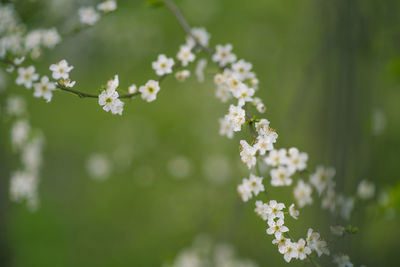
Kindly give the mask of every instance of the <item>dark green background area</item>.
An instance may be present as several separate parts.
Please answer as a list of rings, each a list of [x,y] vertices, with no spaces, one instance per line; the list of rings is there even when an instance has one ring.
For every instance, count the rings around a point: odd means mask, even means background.
[[[218,135],[218,119],[227,112],[228,104],[221,104],[214,96],[213,74],[218,68],[208,59],[205,83],[198,83],[193,75],[186,83],[179,83],[172,76],[165,79],[155,102],[147,103],[139,98],[127,102],[122,117],[103,112],[96,100],[79,98],[64,92],[56,92],[50,104],[32,97],[31,92],[8,81],[7,93],[27,96],[30,123],[44,132],[46,143],[40,188],[40,209],[33,214],[23,205],[8,201],[8,185],[10,172],[18,167],[18,159],[12,155],[9,142],[9,123],[2,123],[0,135],[1,215],[1,256],[5,266],[27,267],[62,266],[156,266],[173,259],[182,248],[189,246],[198,234],[207,233],[217,241],[233,243],[241,257],[253,259],[262,266],[288,266],[265,233],[266,223],[255,216],[253,202],[242,203],[236,193],[236,186],[249,172],[242,166],[238,153],[239,140],[250,136],[236,135],[232,141]],[[204,26],[211,34],[211,45],[232,43],[237,56],[252,63],[260,81],[260,89],[257,93],[268,107],[265,116],[279,133],[277,147],[296,147],[309,153],[309,166],[312,170],[317,164],[332,165],[337,169],[337,187],[347,195],[353,194],[360,180],[367,179],[376,183],[378,192],[399,184],[400,113],[400,47],[399,1],[295,0],[176,0],[191,26]],[[120,78],[120,89],[125,90],[133,83],[140,85],[156,77],[150,63],[161,53],[175,57],[180,44],[185,43],[185,35],[167,8],[148,8],[142,0],[118,0],[118,11],[101,20],[95,26],[64,41],[52,51],[46,50],[36,67],[41,74],[50,75],[49,65],[64,58],[75,67],[71,74],[80,90],[94,94],[110,78],[117,74]],[[372,202],[358,203],[350,223],[360,228],[358,233],[337,243],[338,248],[349,254],[356,266],[398,266],[399,230],[398,207],[393,207],[394,216],[389,217]],[[18,12],[29,29],[57,27],[61,32],[67,32],[77,21],[77,9],[84,5],[95,5],[97,1],[32,1],[15,1]],[[133,156],[129,166],[117,163],[111,178],[101,182],[90,179],[85,168],[87,157],[94,152],[111,154],[121,147]],[[301,210],[299,221],[288,220],[288,226],[296,238],[305,237],[308,227],[316,228],[324,236],[329,236],[329,224],[342,223],[320,209],[320,202],[315,198],[314,204]],[[204,177],[203,166],[209,155],[226,155],[231,164],[231,175],[226,183],[219,185],[212,184]],[[193,163],[193,172],[186,180],[175,180],[167,170],[167,163],[172,157],[185,155]],[[386,115],[386,129],[380,136],[372,135],[372,116],[377,108]],[[270,197],[289,203],[293,201],[291,190],[273,188]],[[330,257],[323,257],[321,266],[330,266]],[[302,266],[303,262],[293,261],[291,266]]]

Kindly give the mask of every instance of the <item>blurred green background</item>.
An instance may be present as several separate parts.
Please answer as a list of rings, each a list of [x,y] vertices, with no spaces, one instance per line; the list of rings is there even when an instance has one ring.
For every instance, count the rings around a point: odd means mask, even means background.
[[[12,155],[9,140],[9,124],[1,123],[0,159],[1,191],[1,266],[159,266],[171,260],[199,234],[206,233],[216,240],[232,244],[240,256],[252,259],[262,266],[287,266],[265,232],[266,224],[255,215],[253,203],[242,203],[236,193],[236,186],[249,172],[243,168],[238,155],[238,134],[232,141],[218,135],[218,118],[225,115],[228,105],[219,102],[214,96],[213,74],[217,69],[209,59],[205,83],[198,83],[193,75],[187,82],[181,84],[171,77],[164,80],[156,102],[146,103],[138,98],[127,103],[122,117],[103,112],[95,99],[84,99],[62,92],[56,92],[51,104],[32,97],[31,92],[8,81],[7,91],[27,97],[30,123],[44,132],[46,143],[40,188],[40,208],[36,213],[29,212],[24,205],[11,203],[8,194],[9,173],[18,167],[18,159]],[[356,206],[350,223],[359,227],[359,233],[336,244],[359,266],[398,266],[399,238],[399,213],[400,89],[400,46],[399,1],[322,0],[288,1],[270,0],[176,0],[191,26],[205,26],[211,34],[211,45],[232,43],[237,56],[251,62],[260,80],[259,95],[267,106],[266,116],[279,134],[277,147],[295,146],[309,153],[311,170],[318,164],[333,165],[337,171],[336,180],[339,188],[349,195],[354,193],[360,180],[369,179],[377,185],[377,191],[389,190],[393,205],[384,211],[372,202]],[[148,8],[142,0],[118,0],[118,10],[100,21],[93,27],[63,42],[52,51],[47,51],[36,66],[40,73],[49,75],[48,65],[65,58],[75,67],[71,74],[81,91],[96,93],[98,88],[115,74],[119,75],[121,88],[125,89],[133,83],[140,86],[156,75],[150,65],[160,53],[175,57],[180,44],[185,43],[185,35],[169,11],[164,8]],[[31,29],[55,26],[65,33],[77,20],[77,9],[84,5],[96,5],[98,1],[24,0],[13,1],[23,20]],[[329,225],[338,222],[326,211],[322,211],[316,198],[314,204],[303,209],[299,220],[287,222],[296,237],[304,237],[309,226],[319,230],[323,236],[328,236]],[[86,161],[92,153],[106,153],[114,164],[109,180],[101,181],[91,179],[86,170]],[[179,156],[189,162],[189,175],[183,179],[176,179],[168,166]],[[291,189],[273,189],[270,194],[279,201],[292,200]],[[373,132],[376,111],[383,115],[387,123],[383,131]],[[207,162],[219,157],[228,166],[207,170]],[[227,176],[225,181],[215,182],[212,172],[219,176]],[[321,265],[329,267],[331,259],[325,256]],[[303,266],[303,262],[293,261],[291,266]]]

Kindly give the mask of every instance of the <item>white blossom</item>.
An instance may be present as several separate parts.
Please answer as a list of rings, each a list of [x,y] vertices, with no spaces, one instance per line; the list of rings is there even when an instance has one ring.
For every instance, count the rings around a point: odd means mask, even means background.
[[[375,185],[371,182],[366,180],[362,180],[359,184],[357,188],[357,194],[359,198],[364,199],[369,199],[373,197],[375,193]]]
[[[78,12],[79,12],[80,22],[85,25],[94,25],[100,18],[100,16],[93,7],[81,7]]]
[[[189,47],[194,47],[196,44],[196,42],[200,43],[202,46],[207,47],[209,43],[210,36],[208,32],[203,28],[197,28],[195,27],[191,29],[191,32],[192,36],[188,36],[186,40]],[[194,36],[194,40],[193,38]]]
[[[299,211],[295,209],[295,204],[291,204],[289,208],[289,215],[295,219],[297,220],[300,213]]]
[[[182,82],[186,80],[190,75],[190,71],[188,70],[182,70],[177,72],[176,72],[175,76],[177,80]]]
[[[34,84],[34,97],[40,98],[41,97],[45,99],[47,101],[45,102],[50,102],[52,98],[53,95],[52,90],[53,92],[56,88],[56,85],[52,82],[50,82],[49,78],[46,76],[42,76],[40,82]]]
[[[118,75],[115,75],[114,79],[110,79],[107,83],[106,90],[103,90],[99,96],[99,98],[98,102],[100,106],[103,106],[103,110],[107,112],[111,111],[112,114],[117,114],[122,115],[124,103],[118,98],[119,96],[118,92],[115,90],[119,87],[119,82]]]
[[[195,59],[195,55],[191,52],[192,48],[191,47],[187,45],[182,45],[184,46],[180,46],[180,49],[177,55],[177,59],[181,62],[182,66],[186,67],[189,63],[194,61]]]
[[[285,163],[286,161],[287,153],[286,149],[282,149],[284,148],[278,150],[274,149],[269,152],[268,156],[264,158],[264,162],[268,165],[274,167],[278,166]]]
[[[299,205],[300,208],[304,207],[305,205],[312,204],[313,201],[311,196],[312,192],[312,187],[306,183],[302,180],[299,180],[296,187],[294,189],[293,193],[298,205]]]
[[[344,254],[339,254],[341,255],[334,255],[333,258],[333,263],[337,264],[338,267],[353,267],[353,265],[350,260],[350,258],[349,256]]]
[[[61,79],[65,79],[64,80],[69,78],[69,72],[74,68],[73,66],[69,66],[67,61],[64,59],[54,64],[50,65],[50,68],[49,68],[52,72],[52,77],[57,80]]]
[[[240,78],[239,79],[243,81],[244,80],[250,78],[250,76],[249,74],[252,68],[252,64],[247,62],[242,59],[236,62],[237,63],[232,64],[232,69],[235,74],[236,75]]]
[[[245,110],[243,109],[239,106],[230,105],[229,110],[229,115],[228,115],[232,125],[234,131],[236,132],[241,130],[241,126],[245,123]]]
[[[136,85],[135,84],[131,84],[133,85],[129,86],[128,90],[129,94],[133,94],[138,92],[138,89]]]
[[[157,75],[162,76],[166,74],[172,73],[172,68],[174,64],[174,60],[171,58],[167,58],[164,54],[160,54],[157,59],[157,61],[152,62],[152,67],[156,72]]]
[[[35,73],[35,68],[34,66],[30,66],[26,68],[21,67],[19,68],[18,69],[18,76],[16,80],[16,84],[19,85],[23,85],[28,89],[30,89],[32,87],[32,83],[37,80],[39,79],[39,75]]]
[[[216,47],[216,51],[212,57],[212,60],[215,62],[219,63],[220,66],[223,67],[230,63],[232,63],[236,61],[236,55],[231,52],[233,47],[232,46],[231,44],[228,44],[224,46],[222,45],[217,45]]]
[[[269,222],[270,220],[274,220],[275,218],[284,219],[284,214],[282,210],[286,207],[285,206],[283,203],[279,203],[275,200],[270,200],[267,207],[268,218]]]
[[[322,166],[318,166],[315,173],[313,173],[310,177],[310,183],[316,188],[319,195],[321,195],[324,190],[332,183],[332,180],[335,174],[335,170],[332,168],[325,168]]]
[[[111,12],[116,10],[117,6],[117,5],[115,0],[107,0],[97,5],[97,9],[106,13]]]
[[[307,246],[305,240],[303,239],[299,239],[297,242],[296,247],[297,251],[297,255],[298,259],[302,260],[306,259],[308,255],[310,255],[312,251],[311,251],[310,247]]]
[[[300,171],[304,170],[307,166],[307,163],[308,157],[307,153],[302,152],[300,153],[298,149],[293,147],[288,150],[288,155],[286,158],[287,162],[286,163],[291,170],[296,171]]]
[[[283,218],[282,220],[281,218],[276,221],[272,220],[269,220],[268,223],[269,227],[266,231],[267,234],[271,235],[275,235],[276,240],[281,238],[283,233],[288,232],[289,230],[284,224]]]
[[[42,42],[44,46],[49,48],[53,48],[58,44],[60,43],[61,39],[61,37],[55,28],[54,28],[47,30],[43,30],[42,35]]]
[[[342,236],[344,233],[345,229],[344,227],[340,225],[335,225],[337,226],[330,226],[331,233],[338,236]]]
[[[283,166],[278,166],[277,168],[271,169],[270,173],[271,177],[271,185],[274,186],[290,186],[292,183],[291,175],[294,173],[288,168]]]
[[[256,165],[256,159],[255,155],[256,153],[256,149],[248,144],[245,140],[241,140],[240,142],[241,150],[240,154],[242,162],[250,169],[254,166]]]
[[[146,100],[147,102],[151,102],[155,100],[157,95],[157,94],[160,90],[159,82],[158,81],[150,80],[144,85],[139,87],[139,91],[141,94],[142,99]]]

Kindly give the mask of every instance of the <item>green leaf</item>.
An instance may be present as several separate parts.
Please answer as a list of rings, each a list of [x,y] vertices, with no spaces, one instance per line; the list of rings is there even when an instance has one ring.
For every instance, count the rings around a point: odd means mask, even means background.
[[[161,7],[165,5],[165,3],[163,1],[159,0],[146,0],[146,4],[150,7]]]

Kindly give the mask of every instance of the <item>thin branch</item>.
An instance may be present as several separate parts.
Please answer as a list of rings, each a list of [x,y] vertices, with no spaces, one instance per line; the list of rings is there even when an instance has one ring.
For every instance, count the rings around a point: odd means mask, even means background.
[[[161,0],[172,13],[178,21],[180,25],[187,34],[192,37],[198,47],[199,47],[204,51],[210,56],[214,54],[212,50],[209,48],[201,44],[193,34],[190,26],[184,17],[182,13],[173,1],[169,0]]]

